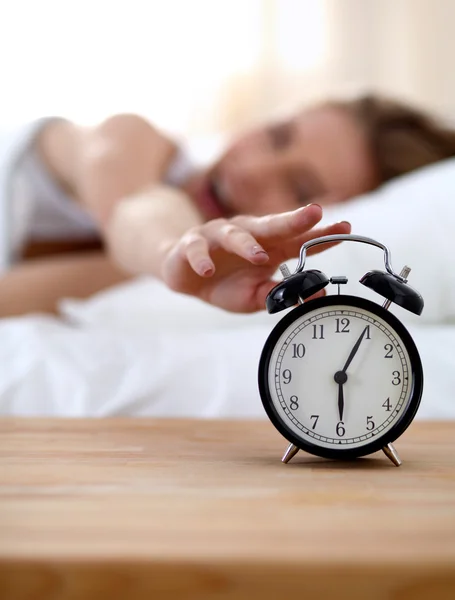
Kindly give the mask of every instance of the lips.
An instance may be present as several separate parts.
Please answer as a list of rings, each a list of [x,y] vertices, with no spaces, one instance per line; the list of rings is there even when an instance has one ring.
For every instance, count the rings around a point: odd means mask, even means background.
[[[216,200],[218,204],[223,210],[226,214],[227,213],[231,212],[229,188],[225,180],[220,175],[215,173],[211,178],[211,191]]]
[[[222,209],[217,200],[217,198],[212,189],[210,182],[205,183],[197,196],[199,207],[206,218],[211,219],[219,218],[225,215]]]
[[[211,174],[204,179],[198,193],[196,195],[196,199],[200,209],[206,218],[211,219],[225,217],[229,216],[230,211],[226,191],[221,185],[217,175]]]

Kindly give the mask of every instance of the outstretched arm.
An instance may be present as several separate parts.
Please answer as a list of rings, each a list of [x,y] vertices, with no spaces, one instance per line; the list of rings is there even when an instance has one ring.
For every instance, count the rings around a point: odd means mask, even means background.
[[[298,254],[301,244],[313,237],[328,234],[349,232],[350,224],[343,223],[312,230],[322,217],[322,209],[316,204],[291,212],[260,217],[240,216],[229,219],[219,219],[205,223],[191,200],[183,191],[159,184],[165,166],[172,156],[172,145],[156,138],[154,130],[145,134],[143,126],[138,128],[136,139],[120,118],[98,131],[73,130],[75,145],[67,148],[67,158],[73,151],[72,164],[60,165],[60,173],[64,178],[67,186],[97,220],[110,252],[116,263],[129,273],[153,275],[161,279],[174,290],[196,296],[210,303],[232,311],[249,312],[262,309],[267,294],[274,285],[272,277],[281,262]],[[154,148],[159,150],[160,160],[150,161]]]

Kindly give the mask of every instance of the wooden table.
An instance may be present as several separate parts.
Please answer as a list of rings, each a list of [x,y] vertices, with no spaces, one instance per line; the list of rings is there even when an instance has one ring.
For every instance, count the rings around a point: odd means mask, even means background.
[[[0,421],[0,594],[2,600],[158,598],[189,599],[349,598],[353,600],[455,599],[455,423],[414,423],[397,445],[404,464],[398,469],[381,454],[349,464],[330,462],[300,453],[289,465],[281,464],[280,457],[286,444],[267,421],[236,422],[147,420],[52,420],[8,419]]]

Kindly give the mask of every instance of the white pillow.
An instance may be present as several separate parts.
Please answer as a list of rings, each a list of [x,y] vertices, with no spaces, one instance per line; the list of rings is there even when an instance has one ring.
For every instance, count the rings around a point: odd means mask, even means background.
[[[455,271],[454,267],[455,245],[455,157],[419,170],[388,183],[376,191],[344,203],[327,208],[324,212],[324,222],[351,221],[354,233],[374,238],[390,248],[393,268],[398,273],[406,263],[412,268],[409,278],[409,284],[420,292],[425,302],[424,311],[419,318],[396,306],[392,309],[402,320],[417,319],[421,323],[455,322]],[[362,295],[376,301],[381,301],[381,297],[357,282],[370,269],[384,269],[383,251],[363,244],[348,242],[328,251],[309,258],[307,262],[308,268],[319,268],[328,275],[348,275],[349,281],[344,292]]]

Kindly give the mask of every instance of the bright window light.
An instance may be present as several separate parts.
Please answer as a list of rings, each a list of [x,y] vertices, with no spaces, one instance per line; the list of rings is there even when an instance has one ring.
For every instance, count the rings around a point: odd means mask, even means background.
[[[322,0],[17,0],[5,0],[0,3],[0,67],[1,79],[0,126],[18,123],[45,115],[62,115],[84,124],[91,124],[117,111],[137,111],[165,128],[182,133],[207,120],[216,123],[220,97],[240,78],[258,77],[269,64],[268,57],[277,55],[284,68],[309,68],[317,62],[323,48]],[[274,21],[266,25],[271,13]]]

